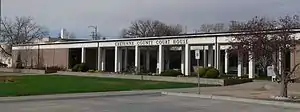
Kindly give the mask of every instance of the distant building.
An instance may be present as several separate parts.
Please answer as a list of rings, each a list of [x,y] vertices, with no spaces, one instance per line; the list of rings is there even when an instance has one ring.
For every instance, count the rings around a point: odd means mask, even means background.
[[[36,38],[31,41],[33,43],[40,43],[38,44],[48,43],[55,42],[61,40],[60,38],[45,37],[43,38]]]
[[[0,63],[3,64],[7,64],[7,67],[11,67],[12,65],[12,58],[13,57],[9,56],[3,52],[2,53],[2,49],[0,49]],[[4,49],[9,49],[6,47],[8,46],[2,43],[0,43],[0,46]]]

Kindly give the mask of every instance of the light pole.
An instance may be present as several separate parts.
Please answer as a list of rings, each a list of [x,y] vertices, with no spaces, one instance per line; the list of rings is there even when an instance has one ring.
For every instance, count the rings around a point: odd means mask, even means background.
[[[92,32],[92,36],[93,40],[97,40],[98,39],[98,35],[97,26],[88,26],[89,28],[93,28],[94,30],[94,32]]]

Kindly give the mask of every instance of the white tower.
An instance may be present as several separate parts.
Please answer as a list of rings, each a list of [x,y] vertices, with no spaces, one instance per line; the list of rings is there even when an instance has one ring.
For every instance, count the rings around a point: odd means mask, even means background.
[[[63,40],[64,38],[64,34],[65,30],[66,29],[62,28],[60,34],[60,36]]]
[[[63,39],[68,39],[69,38],[69,34],[66,29],[62,28],[61,30],[60,37]]]

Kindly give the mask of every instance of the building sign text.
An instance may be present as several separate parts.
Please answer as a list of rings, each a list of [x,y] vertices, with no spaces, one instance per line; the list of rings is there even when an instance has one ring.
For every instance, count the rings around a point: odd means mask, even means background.
[[[115,46],[136,46],[134,45],[143,46],[159,45],[183,45],[188,43],[188,40],[186,39],[166,39],[164,40],[147,40],[131,41],[115,42]]]

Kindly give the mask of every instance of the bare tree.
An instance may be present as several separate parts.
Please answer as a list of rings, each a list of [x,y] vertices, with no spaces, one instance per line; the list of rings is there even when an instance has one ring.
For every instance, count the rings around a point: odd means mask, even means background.
[[[218,24],[202,24],[199,31],[202,32],[206,33],[215,32],[222,32],[227,31],[226,26],[225,28],[225,24],[221,23],[216,23]]]
[[[169,36],[180,35],[178,34],[182,33],[182,26],[177,24],[178,25],[168,25],[157,20],[139,20],[132,22],[130,27],[128,29],[124,29],[121,34],[121,36],[125,38],[128,37],[146,37],[163,36]]]
[[[291,70],[288,70],[286,66],[286,60],[287,58],[285,54],[289,53],[291,51],[295,51],[296,43],[296,38],[293,32],[293,29],[298,28],[300,28],[300,21],[299,16],[295,15],[294,17],[290,16],[280,17],[277,22],[278,24],[278,29],[281,33],[276,34],[275,37],[277,37],[272,39],[273,43],[274,51],[277,50],[277,52],[281,54],[282,55],[273,55],[273,59],[272,64],[275,68],[275,72],[279,79],[281,84],[281,88],[280,95],[286,97],[287,97],[287,86],[290,81],[297,79],[297,77],[294,77],[292,76],[297,69],[300,64],[300,63],[297,64],[293,66]],[[275,59],[278,58],[279,56],[279,58],[278,62],[281,63],[281,70],[282,70],[280,74],[278,70],[276,70],[276,68],[280,68],[276,66],[277,64]]]
[[[285,16],[287,17],[282,17],[276,20],[273,20],[262,17],[256,17],[246,22],[238,22],[236,21],[231,23],[230,27],[231,31],[242,31],[242,35],[237,35],[233,36],[232,45],[232,49],[240,53],[246,54],[251,53],[251,58],[265,67],[271,65],[273,66],[275,74],[278,78],[279,82],[281,83],[281,87],[280,96],[283,97],[287,97],[287,86],[290,81],[295,80],[296,77],[292,77],[292,75],[300,64],[296,64],[290,71],[285,65],[286,58],[285,54],[295,50],[296,42],[293,30],[300,27],[300,21],[298,16]],[[279,72],[279,67],[281,67],[281,72]],[[281,63],[281,66],[278,66],[278,63]]]
[[[266,44],[270,41],[269,38],[271,32],[273,32],[269,29],[275,29],[276,25],[275,21],[269,19],[264,17],[255,17],[250,20],[246,22],[231,21],[229,25],[229,29],[230,31],[239,32],[243,32],[244,35],[238,35],[234,36],[232,44],[233,50],[234,51],[236,51],[236,53],[244,54],[248,54],[249,51],[254,52],[256,56],[251,57],[256,61],[256,63],[266,76],[267,72],[267,66],[271,64],[272,58],[273,49],[269,48],[271,47],[269,46],[264,45]],[[235,42],[238,41],[238,43]]]
[[[1,34],[0,41],[4,43],[8,46],[9,46],[8,49],[6,49],[1,46],[0,48],[2,52],[8,56],[12,56],[11,51],[12,51],[11,47],[15,45],[22,44],[31,43],[32,40],[37,38],[41,38],[47,36],[48,34],[48,32],[44,28],[39,25],[36,24],[31,17],[16,17],[15,20],[7,19],[9,18],[4,18],[1,22]]]

